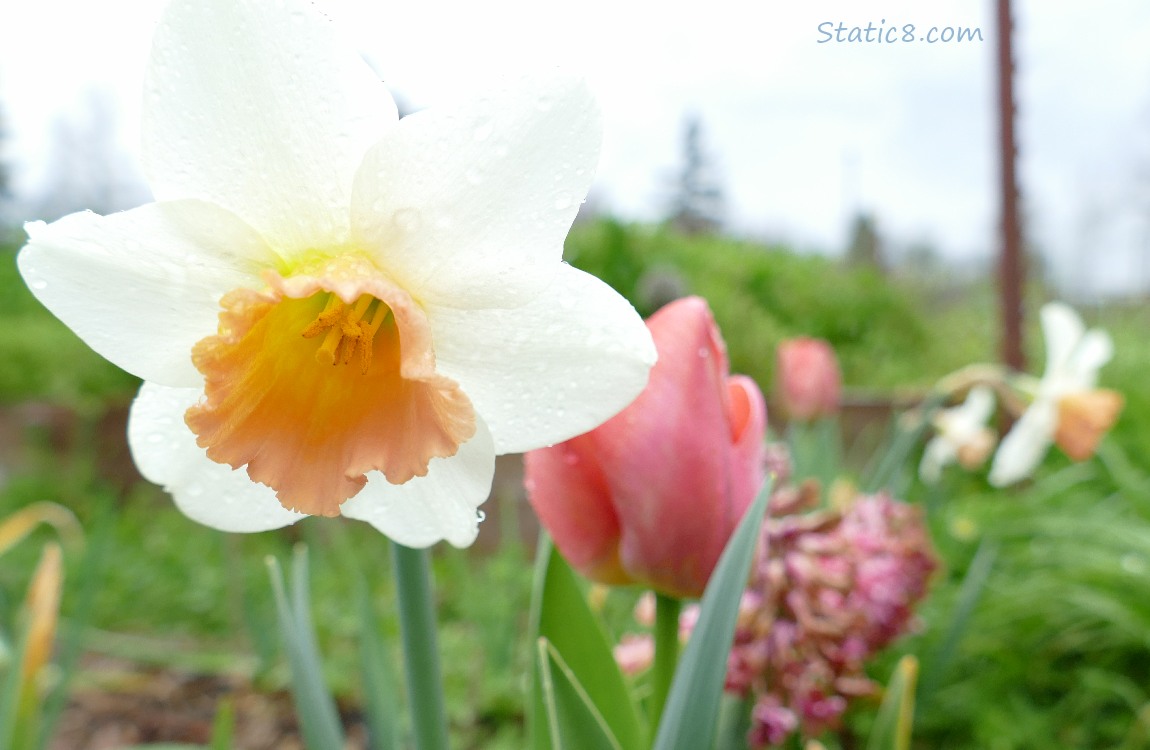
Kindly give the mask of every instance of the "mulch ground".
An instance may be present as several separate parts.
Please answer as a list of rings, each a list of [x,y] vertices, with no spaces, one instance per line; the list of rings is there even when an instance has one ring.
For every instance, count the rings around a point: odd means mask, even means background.
[[[79,678],[73,685],[68,706],[57,725],[49,750],[120,750],[134,745],[156,743],[209,744],[214,720],[222,701],[230,701],[235,712],[234,750],[303,750],[291,697],[287,692],[268,693],[255,690],[243,677],[224,675],[198,675],[136,665],[120,659],[99,656],[85,658]],[[342,711],[348,739],[346,750],[366,748],[365,732],[362,720],[354,710]]]

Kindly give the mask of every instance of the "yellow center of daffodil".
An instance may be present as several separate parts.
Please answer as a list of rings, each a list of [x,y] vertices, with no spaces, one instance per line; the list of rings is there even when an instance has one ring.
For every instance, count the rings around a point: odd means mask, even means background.
[[[324,309],[302,332],[303,338],[312,338],[324,333],[323,341],[315,356],[316,360],[322,364],[350,364],[353,358],[358,359],[362,373],[366,374],[370,367],[375,337],[383,323],[394,320],[390,308],[384,303],[368,295],[362,295],[353,306],[345,304],[334,294],[328,294]]]
[[[238,468],[245,465],[251,479],[272,487],[285,508],[313,515],[338,515],[340,504],[363,489],[368,471],[378,470],[395,485],[426,474],[431,458],[452,456],[475,433],[475,415],[470,401],[454,381],[436,372],[429,323],[418,303],[369,264],[352,256],[323,261],[307,272],[287,276],[266,272],[266,290],[237,289],[222,298],[218,333],[201,340],[193,349],[193,362],[205,378],[205,400],[188,410],[184,418],[211,459]]]

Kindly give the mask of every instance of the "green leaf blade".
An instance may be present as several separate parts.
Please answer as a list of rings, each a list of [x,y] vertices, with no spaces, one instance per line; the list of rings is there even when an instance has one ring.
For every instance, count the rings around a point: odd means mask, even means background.
[[[540,638],[537,644],[538,664],[541,676],[541,688],[548,721],[549,737],[554,750],[623,750],[601,714],[569,666],[546,638]]]
[[[569,668],[575,680],[586,693],[591,703],[602,716],[622,750],[643,750],[648,746],[646,733],[603,628],[586,601],[575,574],[549,540],[541,539],[537,556],[530,629],[533,643],[544,637],[555,652]],[[555,749],[546,724],[547,709],[542,689],[543,676],[539,673],[540,663],[534,669],[531,710],[529,718],[531,746],[537,750]]]

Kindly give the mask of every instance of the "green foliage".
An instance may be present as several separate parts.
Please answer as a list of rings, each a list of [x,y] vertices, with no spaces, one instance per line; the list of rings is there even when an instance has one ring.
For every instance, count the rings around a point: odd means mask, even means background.
[[[1118,457],[1109,454],[1104,461],[1071,466],[1050,474],[1023,491],[1002,493],[975,489],[953,494],[935,513],[935,538],[951,567],[921,613],[928,631],[903,644],[903,650],[929,655],[947,652],[947,658],[926,660],[924,677],[931,687],[922,693],[915,730],[916,748],[994,747],[1006,750],[1053,747],[1096,748],[1144,748],[1150,688],[1143,677],[1150,666],[1150,512],[1147,477],[1127,466],[1108,468]],[[986,578],[980,595],[972,605],[967,584],[972,576]],[[973,606],[957,640],[950,623]],[[987,543],[997,551],[987,571]],[[1117,453],[1112,445],[1103,454]]]
[[[617,747],[636,750],[646,746],[645,737],[636,709],[612,654],[610,642],[588,605],[574,573],[548,540],[540,543],[536,564],[530,642],[539,643],[539,661],[533,673],[531,732],[532,747],[541,750],[571,747],[572,736],[562,737],[559,730],[570,722],[588,723],[603,722],[603,734]],[[586,698],[587,706],[573,699]]]
[[[776,344],[783,339],[803,335],[824,338],[836,347],[848,383],[874,385],[905,384],[908,373],[921,378],[921,363],[933,344],[909,294],[900,291],[872,269],[846,269],[825,256],[797,255],[780,246],[768,246],[716,236],[688,237],[666,229],[630,226],[606,219],[578,226],[567,239],[566,256],[572,264],[601,278],[630,300],[645,317],[667,301],[669,292],[697,294],[708,300],[727,342],[733,370],[753,376],[764,386],[770,383]]]

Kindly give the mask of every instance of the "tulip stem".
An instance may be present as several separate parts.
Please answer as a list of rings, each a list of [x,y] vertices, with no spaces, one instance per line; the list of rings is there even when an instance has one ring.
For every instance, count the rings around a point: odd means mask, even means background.
[[[656,736],[663,711],[676,669],[679,653],[679,618],[681,607],[681,600],[656,592],[656,618],[654,631],[655,653],[652,677],[652,690],[650,708],[650,717],[651,737]]]
[[[407,696],[411,714],[414,745],[417,750],[448,750],[448,741],[437,639],[437,631],[427,550],[410,548],[393,542],[391,546],[393,567],[395,576],[403,646]]]

